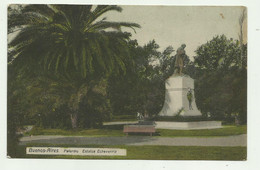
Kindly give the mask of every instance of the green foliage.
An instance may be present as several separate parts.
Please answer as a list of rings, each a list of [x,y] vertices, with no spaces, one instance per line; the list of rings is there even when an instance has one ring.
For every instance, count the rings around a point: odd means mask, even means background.
[[[215,129],[189,130],[175,130],[159,129],[158,132],[161,135],[159,136],[170,137],[208,137],[227,136],[236,135],[247,134],[247,129],[246,125],[242,125],[244,126],[224,126],[223,128]]]
[[[109,92],[113,113],[117,115],[123,114],[132,115],[136,115],[138,111],[143,114],[147,114],[151,117],[156,116],[162,108],[164,100],[165,88],[165,81],[168,77],[172,75],[174,71],[174,66],[175,56],[171,56],[174,51],[173,47],[169,46],[164,50],[162,52],[158,51],[159,45],[153,40],[143,46],[139,46],[137,41],[130,41],[129,44],[130,49],[130,53],[134,61],[133,64],[126,65],[127,70],[125,74],[114,75],[109,78]],[[191,64],[187,55],[184,61],[187,65]],[[185,67],[184,73],[192,69],[187,70]]]
[[[125,74],[114,75],[109,78],[109,92],[111,103],[112,108],[115,115],[120,115],[125,114],[130,115],[134,115],[138,112],[154,115],[157,114],[162,104],[164,95],[163,88],[164,90],[163,76],[164,76],[159,67],[153,66],[152,64],[159,59],[162,53],[158,52],[159,45],[152,41],[146,45],[142,47],[138,45],[136,41],[129,42],[130,50],[134,62],[126,66],[127,70]],[[171,52],[168,47],[166,54],[169,55]]]
[[[246,62],[247,58],[246,53],[246,45],[243,45],[242,50],[238,41],[235,41],[231,39],[227,39],[224,35],[221,36],[215,36],[212,40],[201,46],[196,51],[197,55],[194,62],[196,67],[195,79],[197,79],[195,82],[195,88],[196,102],[198,107],[202,112],[206,116],[209,112],[211,116],[217,119],[229,121],[233,121],[234,117],[231,116],[238,114],[240,119],[241,123],[246,123],[247,105],[247,69]],[[242,68],[240,63],[243,63]]]
[[[128,27],[133,28],[140,27],[139,25],[134,23],[114,22],[109,22],[104,18],[100,20],[99,17],[109,11],[116,11],[120,12],[122,9],[117,6],[112,6],[106,5],[94,7],[89,5],[27,5],[17,14],[10,15],[9,19],[10,21],[9,28],[22,27],[22,28],[18,34],[9,44],[9,48],[12,48],[12,55],[8,56],[10,62],[17,60],[21,67],[25,68],[35,64],[39,64],[43,66],[43,69],[52,71],[53,72],[64,72],[70,74],[71,70],[77,70],[81,75],[84,78],[95,70],[99,70],[100,73],[108,73],[115,71],[125,70],[124,62],[126,57],[130,57],[127,46],[127,41],[129,38],[130,34],[125,32],[121,32],[121,27]],[[107,31],[108,27],[112,29],[112,31]]]
[[[79,126],[81,128],[93,128],[102,127],[102,125],[103,121],[111,119],[112,113],[110,104],[110,100],[108,99],[107,90],[107,80],[103,79],[96,84],[91,88],[88,91],[86,95],[82,100],[80,103],[79,108],[79,117],[80,115]]]
[[[136,115],[125,115],[121,114],[123,115],[112,115],[111,121],[137,121],[137,119]]]
[[[165,80],[174,73],[174,68],[175,56],[171,56],[174,51],[173,47],[169,46],[164,50],[162,52],[158,51],[159,45],[153,40],[148,43],[142,47],[138,45],[137,41],[129,41],[130,51],[131,55],[134,61],[133,65],[126,65],[127,70],[126,74],[111,76],[109,80],[109,92],[111,101],[111,105],[115,114],[119,115],[121,114],[136,115],[137,112],[150,115],[152,117],[157,115],[161,109],[164,101],[165,87]],[[191,63],[187,55],[184,60],[187,65],[183,72],[193,72],[192,68],[190,67]]]
[[[212,118],[208,118],[204,116],[182,116],[179,114],[175,115],[177,116],[158,116],[151,119],[151,120],[156,121],[170,121],[183,122],[187,122],[202,121],[208,121],[212,120]],[[180,109],[180,111],[183,111],[181,109]],[[182,112],[180,112],[178,112],[180,113]]]
[[[197,56],[195,58],[195,65],[199,67],[201,70],[210,71],[215,71],[219,69],[226,70],[233,66],[235,66],[239,64],[241,54],[241,50],[239,45],[239,41],[236,41],[232,39],[228,39],[223,35],[221,36],[217,36],[205,44],[201,45],[196,51]]]
[[[16,133],[19,128],[21,128],[24,122],[26,117],[24,116],[26,112],[26,108],[28,107],[28,102],[27,100],[23,100],[23,98],[26,94],[26,92],[24,89],[26,85],[26,81],[25,81],[19,76],[18,75],[16,79],[13,79],[14,73],[10,67],[8,67],[8,74],[11,76],[8,76],[8,80],[7,81],[8,85],[7,94],[8,92],[7,101],[7,142],[7,155],[11,157],[15,157],[17,153],[17,150],[16,150],[18,142],[20,136]]]
[[[72,114],[77,115],[78,122],[77,123],[77,127],[81,128],[84,127],[95,127],[99,124],[102,124],[102,121],[109,119],[111,114],[110,107],[110,103],[107,98],[106,89],[106,84],[107,84],[105,79],[93,81],[93,80],[89,82],[85,85],[79,82],[73,82],[68,80],[61,76],[58,77],[50,75],[48,76],[38,77],[31,82],[27,87],[27,94],[23,100],[30,100],[30,105],[26,110],[26,114],[23,115],[27,117],[27,121],[24,123],[31,124],[35,124],[38,126],[45,128],[66,128],[64,129],[72,128],[71,116]],[[31,123],[30,120],[34,120]]]
[[[17,146],[19,142],[19,137],[20,137],[16,132],[19,126],[19,124],[17,118],[13,113],[10,113],[7,118],[7,149],[7,155],[11,157],[16,157],[18,153],[17,152]]]
[[[28,135],[54,135],[71,136],[93,136],[91,137],[98,136],[125,136],[125,135],[122,130],[123,129],[118,130],[110,129],[101,128],[103,129],[81,129],[73,130],[55,129],[47,129],[35,127],[29,132],[25,134]]]
[[[131,57],[129,54],[128,44],[130,33],[121,31],[121,27],[127,27],[132,29],[141,27],[137,23],[115,22],[109,22],[104,18],[99,18],[105,13],[111,11],[122,12],[121,6],[109,5],[94,6],[88,5],[26,5],[24,6],[10,6],[8,9],[8,28],[9,32],[19,31],[17,35],[8,45],[8,66],[14,74],[9,76],[11,81],[24,80],[25,84],[22,90],[26,94],[25,97],[19,97],[19,100],[14,107],[22,107],[24,110],[19,109],[27,119],[27,123],[32,123],[44,127],[52,127],[77,128],[78,126],[87,127],[95,126],[111,116],[110,103],[106,96],[106,87],[99,84],[105,84],[107,77],[112,73],[126,72],[126,63]],[[13,101],[12,97],[14,91],[10,90],[8,94],[12,103]],[[67,124],[70,119],[71,125]]]

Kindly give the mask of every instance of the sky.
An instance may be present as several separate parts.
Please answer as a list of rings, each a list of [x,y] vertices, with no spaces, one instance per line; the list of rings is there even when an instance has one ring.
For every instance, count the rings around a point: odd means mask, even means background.
[[[109,12],[106,19],[116,21],[134,22],[141,25],[141,29],[136,29],[136,33],[130,30],[125,30],[132,32],[132,39],[137,39],[140,46],[143,45],[154,39],[159,45],[161,51],[171,44],[175,50],[184,43],[186,44],[186,54],[192,58],[195,54],[196,48],[210,40],[215,36],[225,34],[229,38],[238,39],[239,27],[239,18],[244,8],[242,7],[211,7],[203,6],[205,7],[187,6],[124,6],[120,6],[124,9],[121,13],[115,12]],[[245,24],[243,28],[247,28]]]
[[[126,29],[122,31],[132,32],[132,39],[137,39],[139,44],[143,46],[153,39],[160,45],[159,51],[163,51],[167,46],[173,46],[174,49],[173,56],[181,44],[186,44],[186,53],[192,61],[195,54],[195,50],[201,45],[212,39],[215,36],[224,34],[229,38],[238,39],[239,30],[239,18],[243,11],[244,7],[233,7],[227,6],[223,7],[197,6],[140,6],[129,6],[120,6],[124,9],[121,13],[113,11],[101,16],[103,17],[107,17],[107,20],[112,21],[131,22],[138,23],[142,27],[135,29],[136,33],[131,29]],[[245,22],[244,26],[245,36],[247,29],[247,22]],[[10,42],[16,34],[16,33],[8,37]]]

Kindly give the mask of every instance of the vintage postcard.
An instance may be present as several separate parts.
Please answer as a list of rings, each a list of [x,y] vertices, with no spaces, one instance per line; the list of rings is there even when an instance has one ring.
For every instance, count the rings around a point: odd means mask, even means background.
[[[148,5],[84,4],[29,4],[10,3],[6,6],[7,16],[7,151],[6,157],[11,160],[19,158],[28,159],[35,158],[39,159],[136,160],[184,160],[203,161],[208,160],[235,161],[246,162],[248,158],[247,151],[248,103],[248,13],[250,9],[243,5],[225,6],[204,6]]]
[[[247,156],[247,20],[247,8],[242,6],[181,6],[80,5],[38,4],[9,4],[8,9],[8,105],[7,109],[8,133],[8,157],[13,158],[52,158],[85,159],[136,159],[169,160],[246,160]]]

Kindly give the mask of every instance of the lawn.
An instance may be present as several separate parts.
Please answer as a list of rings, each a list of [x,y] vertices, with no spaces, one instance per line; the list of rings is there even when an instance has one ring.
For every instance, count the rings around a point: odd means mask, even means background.
[[[158,129],[156,134],[155,135],[155,136],[160,137],[190,137],[194,136],[195,137],[207,137],[228,136],[233,135],[246,134],[247,132],[247,128],[246,124],[241,126],[223,126],[223,128],[216,129],[194,130],[174,130],[162,129]],[[123,125],[118,125],[114,126],[104,126],[103,128],[99,129],[91,129],[73,130],[53,129],[49,129],[35,128],[31,131],[30,132],[25,134],[26,135],[54,135],[75,136],[123,136],[125,135],[122,130],[123,129]]]
[[[247,126],[245,125],[241,125],[243,126],[223,126],[223,128],[216,129],[212,129],[194,130],[177,130],[159,129],[158,131],[160,135],[160,136],[167,137],[190,137],[194,136],[199,137],[207,137],[228,136],[235,135],[246,134],[247,132]]]
[[[36,143],[32,144],[28,144],[27,146],[35,146],[33,147],[39,146],[44,147],[48,146],[55,147],[84,147],[89,148],[93,147],[108,148],[118,148],[127,149],[127,156],[67,156],[69,155],[63,156],[59,156],[37,155],[26,155],[25,150],[26,146],[22,146],[18,146],[17,153],[17,158],[42,158],[65,159],[130,159],[153,160],[246,160],[247,151],[246,147],[212,147],[190,146],[134,146],[116,145],[112,146],[92,145],[75,145],[53,144],[39,144]]]
[[[122,130],[106,129],[97,129],[73,130],[54,129],[49,129],[35,128],[33,130],[28,133],[25,134],[26,136],[31,135],[54,135],[71,136],[94,136],[124,136],[124,134]]]

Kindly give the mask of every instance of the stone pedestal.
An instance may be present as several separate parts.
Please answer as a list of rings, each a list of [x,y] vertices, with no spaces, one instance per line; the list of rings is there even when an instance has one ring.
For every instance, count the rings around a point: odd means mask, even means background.
[[[155,124],[156,124],[155,128],[158,129],[163,129],[180,130],[186,130],[203,129],[213,129],[222,128],[222,122],[220,121],[206,121],[188,122],[170,122],[160,121],[156,121]]]
[[[163,107],[159,114],[159,116],[174,116],[178,115],[185,116],[200,116],[202,115],[200,111],[197,108],[195,100],[194,91],[194,80],[188,76],[186,75],[181,76],[179,75],[173,75],[167,79],[165,83],[166,89],[164,106]],[[187,95],[190,88],[192,93],[193,98],[192,99],[191,106],[189,105],[189,101]]]

